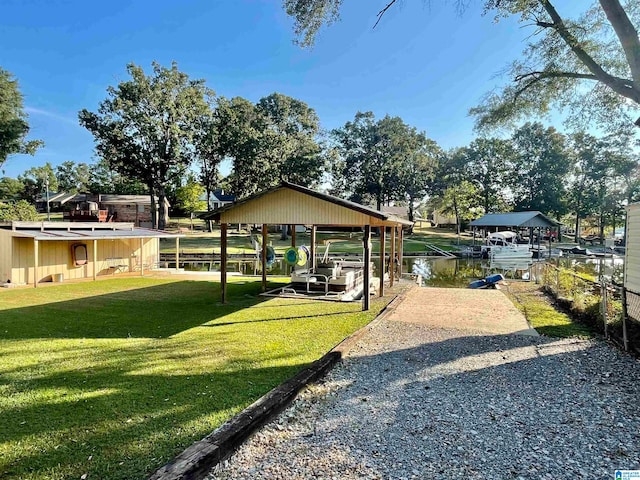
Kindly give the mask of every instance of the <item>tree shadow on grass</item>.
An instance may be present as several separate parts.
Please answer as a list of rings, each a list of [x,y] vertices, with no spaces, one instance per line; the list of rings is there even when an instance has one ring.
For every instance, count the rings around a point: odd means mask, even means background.
[[[65,301],[54,301],[52,289],[52,303],[0,310],[0,340],[13,339],[58,338],[165,338],[267,300],[259,295],[261,288],[260,281],[241,284],[228,283],[228,297],[231,302],[225,305],[220,304],[220,283],[192,281],[180,281]]]
[[[69,396],[49,398],[38,403],[3,409],[0,413],[0,444],[8,445],[7,454],[0,462],[0,478],[46,478],[54,472],[59,478],[78,478],[87,472],[90,478],[126,479],[143,478],[191,444],[205,436],[231,416],[280,383],[294,375],[304,365],[294,364],[289,366],[256,368],[243,367],[200,375],[133,375],[123,370],[115,373],[108,368],[84,372],[62,372],[14,386],[17,390],[25,388],[35,392],[59,389],[70,390]],[[73,396],[79,391],[86,395]]]

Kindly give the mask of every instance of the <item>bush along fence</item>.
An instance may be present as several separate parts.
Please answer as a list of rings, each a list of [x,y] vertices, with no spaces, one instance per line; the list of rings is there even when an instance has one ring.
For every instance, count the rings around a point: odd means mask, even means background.
[[[606,338],[616,343],[626,351],[632,351],[640,356],[640,294],[630,291],[622,286],[609,280],[595,281],[574,270],[545,263],[542,267],[542,275],[536,277],[541,280],[545,291],[555,299],[558,306],[572,315],[572,317],[590,326],[595,330],[603,333]]]

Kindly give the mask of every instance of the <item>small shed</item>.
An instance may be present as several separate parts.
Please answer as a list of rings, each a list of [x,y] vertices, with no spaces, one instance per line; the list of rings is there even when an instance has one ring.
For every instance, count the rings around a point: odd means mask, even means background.
[[[634,203],[627,206],[627,216],[625,232],[626,236],[626,241],[624,271],[624,285],[626,292],[628,315],[638,321],[640,321],[640,203]]]
[[[131,223],[30,222],[14,221],[0,225],[0,283],[19,284],[31,284],[35,287],[42,282],[70,279],[95,278],[100,275],[139,271],[142,276],[144,271],[158,264],[159,238],[175,238],[177,248],[179,235],[149,229],[137,228]]]
[[[369,270],[371,259],[371,227],[380,227],[380,250],[381,264],[384,265],[386,228],[391,228],[391,258],[394,257],[395,241],[398,237],[398,256],[402,266],[402,226],[411,226],[413,223],[390,214],[288,182],[282,182],[280,185],[201,217],[219,222],[221,226],[221,266],[222,302],[226,301],[227,228],[229,224],[262,224],[262,263],[262,277],[263,291],[266,290],[266,267],[267,225],[291,225],[293,233],[297,225],[311,226],[311,263],[315,266],[315,234],[318,226],[343,227],[363,227],[364,276],[363,310],[369,310]],[[384,275],[380,275],[380,295],[384,292]],[[295,234],[292,234],[292,246],[295,246]]]

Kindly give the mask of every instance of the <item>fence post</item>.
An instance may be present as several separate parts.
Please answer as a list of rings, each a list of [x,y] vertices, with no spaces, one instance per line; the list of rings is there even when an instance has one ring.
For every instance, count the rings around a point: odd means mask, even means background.
[[[559,298],[560,296],[560,272],[559,268],[556,267],[556,298]]]
[[[622,318],[623,336],[623,340],[624,350],[628,352],[628,347],[627,324],[627,298],[626,287],[622,286]]]
[[[608,300],[607,296],[608,294],[606,281],[603,278],[601,289],[602,300],[601,304],[603,321],[604,330],[604,334],[605,338],[608,338]]]

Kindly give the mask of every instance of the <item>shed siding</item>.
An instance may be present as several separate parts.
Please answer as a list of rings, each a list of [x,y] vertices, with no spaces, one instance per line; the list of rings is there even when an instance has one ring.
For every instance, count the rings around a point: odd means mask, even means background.
[[[6,282],[7,280],[11,280],[11,266],[13,251],[12,242],[12,236],[10,231],[0,231],[0,283]]]
[[[283,188],[272,192],[247,203],[238,205],[231,210],[221,213],[221,223],[268,224],[347,225],[360,226],[370,223],[370,216],[287,188]]]
[[[626,238],[625,276],[625,287],[632,291],[640,293],[640,204],[630,205],[627,215]]]
[[[53,274],[62,274],[65,280],[72,280],[93,277],[94,260],[93,241],[89,240],[85,242],[73,241],[39,241],[39,256],[38,281],[50,281]],[[109,267],[117,264],[126,265],[125,270],[132,270],[139,265],[141,257],[145,263],[150,264],[157,262],[159,241],[156,237],[143,240],[143,251],[140,253],[140,239],[117,239],[97,240],[98,254],[96,263],[97,275],[102,275],[114,273]],[[13,248],[11,282],[21,284],[32,283],[34,279],[34,241],[30,238],[22,238],[14,237],[13,242]],[[82,266],[74,266],[71,247],[79,242],[87,245],[88,259],[87,264]]]

